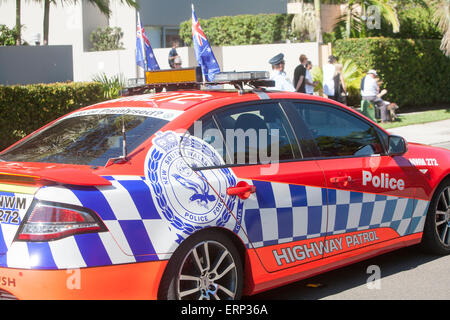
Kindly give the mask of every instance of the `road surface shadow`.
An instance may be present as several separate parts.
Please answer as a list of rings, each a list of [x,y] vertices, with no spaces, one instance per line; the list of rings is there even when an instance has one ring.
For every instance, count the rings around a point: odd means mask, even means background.
[[[382,278],[415,268],[428,262],[441,258],[442,256],[424,253],[418,246],[413,246],[394,251],[338,269],[331,271],[278,288],[255,295],[244,297],[243,300],[316,300],[325,298],[356,287],[366,284],[368,277],[373,273],[367,274],[367,268],[372,265],[380,266]]]

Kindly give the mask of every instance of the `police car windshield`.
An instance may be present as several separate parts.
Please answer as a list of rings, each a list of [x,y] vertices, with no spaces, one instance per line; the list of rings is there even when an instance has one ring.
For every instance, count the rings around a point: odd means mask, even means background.
[[[106,114],[96,114],[64,118],[42,131],[31,136],[16,146],[0,155],[2,160],[9,161],[55,163],[100,166],[104,166],[110,159],[122,156],[123,135],[122,128],[125,123],[127,149],[130,153],[169,121],[162,119],[138,115]]]

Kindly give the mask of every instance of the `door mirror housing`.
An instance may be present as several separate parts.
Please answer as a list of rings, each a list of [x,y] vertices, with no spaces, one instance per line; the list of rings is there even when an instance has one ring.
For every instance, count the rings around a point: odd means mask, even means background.
[[[388,138],[388,155],[391,156],[400,156],[406,153],[408,149],[408,145],[406,140],[402,137],[394,135],[390,135]]]

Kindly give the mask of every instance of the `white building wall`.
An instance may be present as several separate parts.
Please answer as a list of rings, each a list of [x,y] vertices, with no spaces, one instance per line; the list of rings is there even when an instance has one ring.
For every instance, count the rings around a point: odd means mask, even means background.
[[[135,65],[136,25],[136,11],[117,0],[111,0],[111,6],[112,13],[108,22],[111,27],[117,26],[121,27],[124,34],[123,41],[125,50],[94,52],[86,51],[83,34],[87,28],[93,28],[92,21],[87,25],[83,25],[83,4],[80,0],[74,5],[51,5],[49,45],[73,45],[74,81],[91,81],[94,76],[104,72],[107,76],[122,75],[126,78],[143,77],[143,72]],[[270,70],[269,59],[282,51],[285,55],[287,77],[292,79],[294,70],[299,63],[299,54],[306,54],[315,66],[320,63],[318,43],[296,43],[294,44],[273,44],[241,46],[212,47],[222,71]],[[43,5],[34,2],[24,1],[22,7],[22,24],[26,25],[22,35],[26,41],[31,42],[36,33],[42,34]],[[15,1],[0,1],[0,23],[12,28],[15,24]],[[192,67],[197,65],[193,48],[182,47],[177,50],[183,61],[183,67]],[[153,49],[161,69],[169,69],[167,58],[170,48]],[[99,23],[103,24],[104,17],[100,18]],[[91,15],[95,17],[94,10]]]

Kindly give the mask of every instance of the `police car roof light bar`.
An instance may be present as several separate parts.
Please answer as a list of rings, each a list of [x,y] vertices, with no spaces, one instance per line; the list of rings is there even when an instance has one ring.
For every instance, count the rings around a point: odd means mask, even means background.
[[[182,69],[181,70],[186,70],[183,79],[177,78],[175,73],[179,73],[180,69],[175,70],[146,71],[146,84],[138,86],[126,88],[123,93],[124,96],[130,96],[144,93],[145,91],[154,89],[158,92],[164,88],[168,91],[184,90],[193,89],[200,90],[202,85],[204,86],[214,86],[228,84],[233,85],[240,93],[244,93],[244,86],[247,85],[255,89],[265,90],[263,87],[271,87],[275,86],[274,81],[269,79],[269,73],[265,71],[222,72],[216,74],[213,82],[207,82],[199,81],[199,71],[200,67]]]

